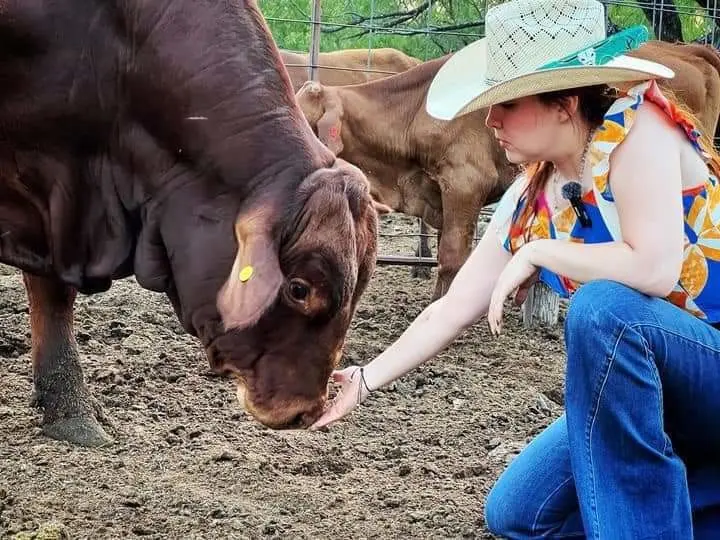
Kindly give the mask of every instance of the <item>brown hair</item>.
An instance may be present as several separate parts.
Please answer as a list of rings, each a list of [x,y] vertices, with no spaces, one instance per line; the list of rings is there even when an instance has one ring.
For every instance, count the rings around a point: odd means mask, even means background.
[[[605,85],[592,86],[539,94],[536,96],[544,104],[563,104],[568,97],[578,96],[578,110],[582,119],[593,129],[601,125],[605,114],[611,105],[620,95],[618,91]],[[545,161],[528,163],[524,168],[528,181],[527,185],[520,196],[526,196],[526,201],[520,214],[515,222],[511,225],[513,230],[523,230],[525,242],[529,241],[532,224],[536,217],[538,209],[538,200],[540,193],[544,190],[552,172],[552,163]],[[714,147],[712,138],[703,130],[698,140],[701,147],[710,157],[708,165],[713,173],[720,178],[720,156]],[[681,118],[696,126],[700,126],[699,121],[693,113],[677,99],[669,89],[664,88],[662,92],[672,104]],[[512,241],[509,248],[513,251]]]

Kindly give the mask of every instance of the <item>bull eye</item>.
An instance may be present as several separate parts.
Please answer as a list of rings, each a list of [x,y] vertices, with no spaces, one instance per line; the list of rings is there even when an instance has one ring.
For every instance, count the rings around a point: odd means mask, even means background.
[[[294,279],[290,281],[289,287],[289,291],[290,295],[294,300],[302,302],[306,300],[310,293],[310,288],[308,284],[302,280]]]

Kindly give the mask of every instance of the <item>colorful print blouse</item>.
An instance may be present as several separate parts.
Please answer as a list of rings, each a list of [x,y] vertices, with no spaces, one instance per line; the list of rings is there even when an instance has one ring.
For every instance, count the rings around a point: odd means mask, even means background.
[[[683,129],[690,141],[705,160],[710,159],[698,144],[699,131],[683,119],[673,104],[663,95],[654,81],[648,81],[632,88],[622,97],[615,101],[606,114],[602,125],[591,140],[588,157],[593,177],[593,187],[583,194],[583,201],[592,223],[590,227],[582,227],[570,205],[553,216],[543,192],[539,197],[536,217],[530,229],[530,239],[562,239],[575,242],[594,243],[607,242],[621,239],[619,220],[608,180],[610,165],[609,159],[613,150],[623,141],[633,124],[638,107],[646,99],[656,104]],[[720,322],[720,182],[709,170],[705,184],[683,191],[685,243],[683,265],[679,281],[667,300],[710,324]],[[495,222],[499,224],[501,239],[505,248],[516,250],[524,243],[524,231],[514,223],[523,208],[525,198],[521,196],[527,178],[521,175],[503,196],[497,208]],[[541,268],[540,279],[562,296],[568,298],[581,284]]]

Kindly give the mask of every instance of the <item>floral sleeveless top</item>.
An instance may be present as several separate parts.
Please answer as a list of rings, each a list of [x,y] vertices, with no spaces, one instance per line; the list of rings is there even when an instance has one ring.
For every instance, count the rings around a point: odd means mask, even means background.
[[[589,157],[594,186],[583,194],[583,202],[592,222],[591,227],[582,227],[570,205],[553,216],[543,193],[539,196],[537,212],[530,231],[530,239],[562,239],[575,242],[592,243],[608,242],[621,239],[619,222],[609,183],[610,154],[623,141],[633,124],[638,107],[646,99],[658,105],[685,133],[692,144],[705,160],[710,159],[698,143],[699,131],[683,119],[673,104],[662,94],[655,81],[648,81],[629,89],[625,95],[614,102],[605,115],[603,123],[590,142]],[[720,181],[708,170],[708,176],[704,185],[683,190],[685,244],[683,265],[679,281],[667,300],[701,319],[713,324],[720,322]],[[514,224],[524,205],[524,197],[520,197],[527,178],[522,174],[506,192],[497,207],[495,220],[505,249],[516,251],[524,242],[524,231]],[[540,279],[563,297],[569,297],[581,284],[542,268],[540,272]]]

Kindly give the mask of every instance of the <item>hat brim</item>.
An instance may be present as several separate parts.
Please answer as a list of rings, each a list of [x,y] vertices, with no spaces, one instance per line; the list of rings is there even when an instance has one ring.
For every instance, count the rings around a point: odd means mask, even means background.
[[[459,116],[503,102],[541,93],[595,85],[637,81],[659,78],[669,79],[674,77],[674,71],[662,64],[621,54],[603,65],[577,66],[539,70],[494,84],[488,84],[486,78],[486,39],[483,38],[454,53],[440,69],[430,85],[426,100],[426,111],[433,117],[443,120],[451,120]]]

